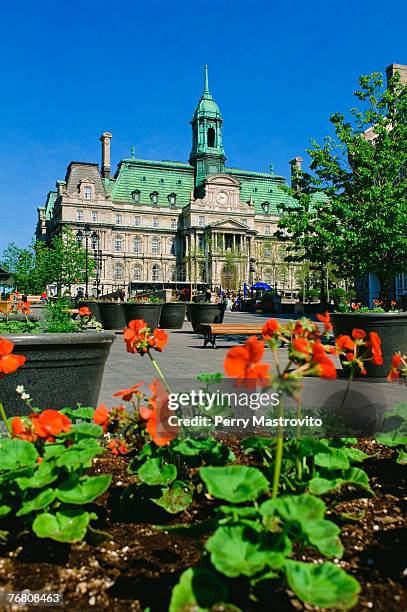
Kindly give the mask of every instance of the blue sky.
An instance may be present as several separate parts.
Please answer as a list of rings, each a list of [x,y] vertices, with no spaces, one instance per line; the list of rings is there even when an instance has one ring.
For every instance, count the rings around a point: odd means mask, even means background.
[[[44,204],[47,192],[55,187],[55,180],[64,178],[70,160],[100,162],[100,133],[112,131],[112,168],[135,146],[136,157],[187,161],[190,149],[191,135],[189,122],[201,92],[203,65],[208,62],[210,88],[224,115],[223,136],[228,165],[267,172],[270,161],[277,173],[289,176],[288,161],[297,154],[304,156],[311,137],[321,139],[329,131],[328,118],[332,112],[351,108],[358,75],[384,69],[390,63],[407,63],[405,27],[407,7],[403,1],[352,0],[303,2],[220,0],[215,2],[114,0],[16,0],[2,4],[0,47],[2,62],[0,105],[0,253],[11,240],[24,247],[33,237],[37,206]]]

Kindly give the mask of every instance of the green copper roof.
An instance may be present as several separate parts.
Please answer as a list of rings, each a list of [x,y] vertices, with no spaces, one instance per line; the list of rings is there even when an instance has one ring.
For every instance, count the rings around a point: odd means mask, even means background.
[[[242,202],[247,202],[252,198],[255,214],[261,214],[278,215],[278,205],[281,203],[289,203],[293,199],[281,188],[285,183],[284,178],[269,174],[246,171],[233,168],[225,168],[225,173],[233,176],[241,182],[241,193],[240,198]],[[270,204],[267,212],[261,205],[267,202]]]
[[[219,107],[213,98],[210,92],[208,82],[208,67],[209,66],[205,65],[204,70],[204,87],[202,95],[200,100],[194,112],[193,121],[199,117],[205,116],[211,118],[221,118],[221,115]]]
[[[57,192],[51,191],[47,194],[47,198],[45,206],[45,216],[47,220],[48,220],[52,218],[54,205],[57,197]]]

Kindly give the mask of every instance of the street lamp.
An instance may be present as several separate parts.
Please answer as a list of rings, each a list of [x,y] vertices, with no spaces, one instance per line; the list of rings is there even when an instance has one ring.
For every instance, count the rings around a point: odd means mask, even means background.
[[[76,239],[78,244],[82,246],[83,238],[85,235],[85,298],[88,299],[88,286],[89,282],[88,273],[88,241],[91,234],[91,229],[89,224],[85,224],[83,232],[80,229],[76,234]]]
[[[102,251],[98,248],[99,244],[100,238],[99,234],[95,231],[91,235],[91,242],[93,250],[93,256],[95,263],[96,285],[96,297],[99,297],[99,288],[101,272],[102,260]]]

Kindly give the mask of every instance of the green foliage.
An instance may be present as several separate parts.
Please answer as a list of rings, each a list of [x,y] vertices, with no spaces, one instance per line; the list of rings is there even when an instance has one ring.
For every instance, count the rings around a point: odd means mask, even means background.
[[[155,458],[147,460],[138,471],[138,475],[141,481],[149,485],[162,485],[164,486],[168,485],[176,479],[177,473],[176,465],[170,464],[163,464],[162,459],[160,458]]]
[[[169,486],[162,489],[162,495],[158,498],[150,498],[157,505],[161,507],[167,512],[171,514],[176,514],[188,508],[192,502],[193,496],[190,486],[184,482],[179,480],[176,480]]]
[[[291,254],[294,259],[306,259],[316,265],[334,264],[342,278],[353,277],[368,272],[377,274],[381,282],[384,297],[389,288],[392,275],[404,271],[407,255],[407,184],[403,176],[407,162],[407,86],[402,84],[398,74],[393,78],[388,88],[384,89],[382,75],[375,73],[360,78],[361,89],[355,93],[362,108],[352,108],[349,119],[337,112],[330,119],[335,133],[335,137],[326,137],[322,146],[313,140],[310,152],[312,174],[299,172],[295,187],[289,190],[293,203],[282,207],[283,217],[278,226],[292,241]],[[364,133],[368,128],[374,136],[374,142],[365,138]]]
[[[216,498],[225,500],[234,503],[240,503],[254,500],[262,494],[266,493],[269,488],[268,482],[264,475],[257,468],[242,466],[230,466],[226,467],[204,467],[200,469],[200,475],[206,486],[210,494]]]
[[[92,464],[93,459],[105,451],[96,439],[102,434],[102,428],[98,426],[89,428],[90,423],[79,423],[73,425],[68,433],[57,435],[55,442],[42,442],[37,449],[34,443],[19,439],[1,439],[0,444],[0,483],[2,484],[0,496],[0,518],[8,519],[13,516],[13,527],[16,531],[31,527],[37,536],[49,538],[62,542],[73,542],[84,538],[90,520],[96,518],[95,514],[86,511],[86,505],[92,503],[109,488],[111,475],[87,476],[86,471]],[[68,411],[74,416],[75,411]]]
[[[72,308],[72,303],[69,299],[59,298],[58,299],[48,304],[46,308],[45,323],[45,331],[49,333],[72,333],[80,331],[77,324],[73,321],[69,312],[66,312]]]
[[[41,325],[37,322],[33,322],[28,320],[24,321],[4,320],[0,320],[0,334],[37,334],[41,332]]]
[[[396,448],[398,452],[397,463],[405,465],[407,461],[407,402],[403,402],[395,406],[392,411],[384,415],[382,431],[375,436],[377,442],[385,446]]]
[[[169,608],[169,612],[179,612],[182,610],[193,610],[196,612],[201,612],[210,609],[215,603],[226,601],[228,594],[228,590],[215,573],[203,568],[190,568],[182,573],[179,583],[173,589]]]

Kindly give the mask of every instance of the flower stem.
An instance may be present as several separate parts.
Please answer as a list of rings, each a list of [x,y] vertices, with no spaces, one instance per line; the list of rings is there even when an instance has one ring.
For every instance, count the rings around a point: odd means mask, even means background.
[[[297,401],[297,407],[296,416],[297,420],[296,435],[296,469],[297,477],[300,481],[302,478],[302,461],[299,455],[300,448],[300,431],[301,427],[299,424],[299,420],[301,419],[302,411],[302,402],[300,397]]]
[[[282,460],[283,456],[284,436],[284,429],[282,425],[279,425],[277,433],[276,450],[274,468],[273,478],[272,493],[272,498],[276,498],[278,494],[279,485],[281,470]],[[284,415],[283,402],[281,398],[278,407],[278,419]]]
[[[1,421],[2,419],[4,423],[9,437],[11,438],[11,428],[9,424],[3,404],[0,401],[0,415]]]
[[[152,364],[156,370],[159,376],[163,383],[165,388],[168,393],[171,393],[171,390],[158,364],[149,351],[148,354]]]

